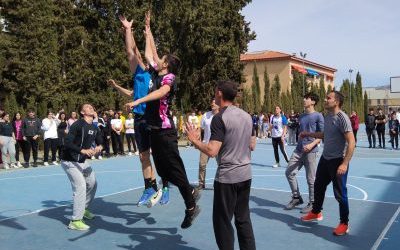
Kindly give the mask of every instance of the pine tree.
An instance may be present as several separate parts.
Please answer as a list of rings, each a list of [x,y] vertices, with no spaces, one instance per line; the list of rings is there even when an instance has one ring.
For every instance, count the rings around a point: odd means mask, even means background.
[[[243,89],[242,104],[240,105],[244,108],[242,109],[246,111],[249,113],[254,113],[254,103],[252,99],[252,94],[250,89],[245,89],[247,88]]]
[[[282,106],[281,95],[281,86],[280,82],[279,75],[275,75],[274,80],[274,82],[271,88],[271,95],[272,103],[272,107],[278,106]]]
[[[363,101],[363,105],[364,113],[361,113],[364,115],[361,117],[365,118],[368,113],[368,96],[366,90],[364,93]]]
[[[86,0],[75,1],[63,0],[29,0],[23,1],[3,0],[0,9],[4,24],[0,23],[0,101],[4,99],[6,94],[13,90],[17,101],[26,107],[47,101],[49,107],[56,107],[63,104],[69,108],[75,108],[80,102],[91,101],[103,109],[121,106],[124,100],[119,95],[110,95],[106,80],[112,77],[125,87],[131,87],[131,78],[125,53],[123,36],[120,31],[119,14],[123,14],[129,19],[134,20],[134,35],[139,49],[144,51],[144,40],[143,35],[145,11],[152,9],[152,29],[160,55],[172,53],[180,57],[182,64],[177,83],[177,106],[186,109],[192,107],[207,108],[214,94],[215,80],[228,79],[241,82],[243,66],[240,62],[240,54],[247,50],[247,44],[256,37],[251,30],[240,11],[251,1],[212,0],[198,1],[185,0],[179,1],[166,0],[162,1],[134,1],[134,9],[130,0],[106,0],[102,1]]]
[[[264,97],[263,106],[262,110],[265,112],[270,112],[272,111],[271,106],[271,90],[270,81],[267,69],[265,66],[264,73]]]
[[[361,121],[363,121],[364,116],[361,114],[364,114],[367,110],[364,109],[364,105],[362,89],[362,80],[360,72],[357,72],[356,79],[355,91],[356,95],[357,104],[357,108],[356,110],[358,114],[360,114]]]
[[[349,114],[351,113],[350,108],[350,84],[349,79],[345,79],[343,82],[342,87],[341,85],[340,91],[344,96],[345,97],[344,102],[342,108],[347,114]]]
[[[253,75],[252,82],[252,86],[251,91],[252,89],[252,94],[253,102],[254,112],[258,113],[261,111],[260,94],[260,84],[257,69],[256,64],[254,64]]]
[[[326,96],[327,90],[326,92],[324,80],[321,76],[319,84],[319,92],[316,94],[318,94],[320,99],[316,107],[317,111],[322,112],[324,111],[324,100]]]
[[[302,76],[299,72],[295,71],[293,71],[293,77],[291,85],[291,96],[293,97],[291,101],[292,101],[292,106],[294,107],[295,111],[300,112],[302,111],[303,103],[303,99],[302,80]]]

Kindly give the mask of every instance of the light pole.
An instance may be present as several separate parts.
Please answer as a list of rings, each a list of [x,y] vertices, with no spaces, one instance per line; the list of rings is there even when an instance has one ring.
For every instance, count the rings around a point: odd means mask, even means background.
[[[300,56],[301,56],[303,60],[302,59],[303,66],[304,71],[305,69],[304,60],[305,60],[307,53],[300,52]],[[305,81],[304,72],[303,75],[303,97],[305,94]]]
[[[351,87],[352,75],[353,69],[349,69],[349,90],[350,94],[349,99],[349,104],[350,108],[349,113],[350,115],[352,111],[352,100],[351,96],[352,94]]]

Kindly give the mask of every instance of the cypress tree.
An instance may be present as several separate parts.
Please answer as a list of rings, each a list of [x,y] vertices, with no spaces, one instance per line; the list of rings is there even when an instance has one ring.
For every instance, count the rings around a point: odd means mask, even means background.
[[[262,108],[264,112],[270,112],[272,111],[271,106],[271,90],[270,81],[267,69],[265,66],[264,75],[264,95],[263,108]]]
[[[254,112],[258,113],[261,111],[260,94],[260,84],[257,69],[256,64],[254,64],[253,72],[252,85],[252,89],[251,87],[252,92],[252,96],[253,102]]]
[[[271,95],[272,103],[272,107],[279,106],[277,105],[281,106],[282,105],[281,96],[281,86],[280,82],[279,75],[276,74],[274,78],[274,82],[271,88]]]

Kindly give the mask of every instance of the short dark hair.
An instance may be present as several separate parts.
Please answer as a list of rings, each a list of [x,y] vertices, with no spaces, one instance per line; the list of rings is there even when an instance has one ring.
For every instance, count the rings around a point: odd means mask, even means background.
[[[220,91],[221,91],[223,99],[229,101],[233,102],[237,94],[237,83],[227,80],[225,81],[218,81],[217,84],[217,90]]]
[[[383,109],[380,107],[379,106],[377,110],[380,111]]]
[[[329,93],[334,93],[335,97],[335,100],[339,102],[339,107],[341,108],[344,102],[344,96],[341,92],[334,90]]]
[[[369,108],[369,111],[374,111],[374,108]]]
[[[304,95],[305,100],[306,99],[308,99],[308,98],[315,102],[315,106],[314,104],[315,107],[319,101],[319,96],[316,94],[312,92],[310,92]]]
[[[176,56],[172,54],[167,54],[165,59],[168,64],[167,69],[168,67],[168,72],[173,74],[177,76],[181,63],[180,59]]]

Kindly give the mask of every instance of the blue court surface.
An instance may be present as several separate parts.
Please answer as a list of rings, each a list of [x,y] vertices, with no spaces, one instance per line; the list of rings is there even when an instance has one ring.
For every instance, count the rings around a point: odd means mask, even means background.
[[[87,223],[92,227],[89,231],[83,232],[68,230],[67,226],[71,213],[71,204],[72,194],[69,181],[60,166],[43,167],[0,172],[0,249],[164,249],[217,249],[214,237],[212,223],[213,178],[216,170],[215,160],[210,160],[207,171],[207,189],[203,191],[199,204],[202,210],[194,225],[190,229],[182,230],[180,224],[184,215],[184,204],[176,187],[171,187],[171,202],[164,206],[158,205],[150,209],[135,205],[143,189],[143,180],[138,156],[129,156],[91,162],[96,174],[98,182],[97,194],[91,209],[97,216],[94,220]],[[251,216],[258,250],[259,249],[400,249],[400,193],[400,151],[367,148],[365,135],[360,130],[359,145],[350,166],[348,189],[350,200],[350,233],[342,237],[335,237],[331,232],[340,219],[338,205],[329,186],[324,206],[324,220],[318,223],[304,223],[300,221],[300,208],[286,212],[283,207],[290,199],[289,187],[284,174],[285,167],[273,169],[273,152],[270,140],[259,140],[255,151],[252,156],[253,180],[250,200]],[[180,148],[190,182],[197,183],[199,152],[191,148]],[[307,201],[307,188],[304,170],[300,170],[298,177],[303,196]],[[286,147],[290,155],[294,146]]]

